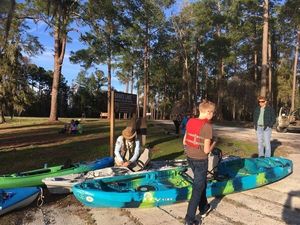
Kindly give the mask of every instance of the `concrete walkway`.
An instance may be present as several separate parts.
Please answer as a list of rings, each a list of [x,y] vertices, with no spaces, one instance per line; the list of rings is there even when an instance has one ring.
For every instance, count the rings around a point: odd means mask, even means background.
[[[287,157],[294,161],[294,172],[286,178],[278,182],[259,188],[239,193],[229,195],[222,198],[213,198],[209,199],[214,209],[203,221],[203,224],[208,225],[234,224],[239,225],[245,224],[250,225],[270,224],[271,225],[289,224],[300,225],[300,154],[294,154]],[[187,203],[181,203],[168,206],[145,209],[92,209],[90,212],[95,220],[95,223],[101,225],[105,224],[118,225],[124,224],[131,225],[166,225],[170,224],[175,225],[183,224],[183,219],[185,215],[187,207]]]
[[[300,225],[300,154],[292,154],[287,157],[293,161],[294,167],[293,173],[289,176],[275,183],[259,188],[226,196],[222,198],[210,198],[209,200],[213,207],[213,211],[203,220],[203,224],[208,225],[253,225],[259,225],[263,224],[272,225],[287,224]],[[168,224],[177,225],[183,224],[183,219],[185,215],[187,207],[187,202],[161,207],[138,209],[89,208],[82,205],[71,195],[67,196],[63,196],[59,199],[48,202],[40,208],[32,206],[22,210],[13,212],[0,218],[0,225],[12,224],[29,225],[170,225]]]
[[[209,225],[259,225],[263,224],[272,225],[291,224],[296,225],[300,225],[300,154],[292,154],[287,157],[293,161],[294,166],[292,174],[278,182],[259,188],[226,196],[222,198],[210,198],[209,200],[213,207],[213,211],[204,219],[202,224]],[[168,224],[177,225],[183,224],[183,219],[185,215],[187,207],[187,202],[161,207],[141,209],[88,208],[84,206],[77,201],[72,194],[58,201],[45,204],[40,208],[33,207],[12,213],[0,219],[0,224],[53,225],[170,225]],[[15,222],[11,222],[10,217]]]

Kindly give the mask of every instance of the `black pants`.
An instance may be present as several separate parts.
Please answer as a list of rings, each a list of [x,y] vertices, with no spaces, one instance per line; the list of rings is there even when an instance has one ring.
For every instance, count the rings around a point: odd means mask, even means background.
[[[177,120],[173,120],[175,127],[175,133],[178,134],[179,134],[179,132],[180,122]]]

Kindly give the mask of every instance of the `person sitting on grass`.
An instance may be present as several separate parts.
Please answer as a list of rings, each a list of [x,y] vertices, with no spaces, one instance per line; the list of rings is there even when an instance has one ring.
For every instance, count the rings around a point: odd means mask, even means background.
[[[77,132],[75,133],[82,134],[83,132],[83,128],[79,120],[77,120],[75,121],[76,127]]]
[[[64,124],[64,126],[59,132],[60,134],[64,134],[69,132],[69,124]]]
[[[122,135],[120,135],[117,139],[114,152],[115,156],[115,165],[118,166],[128,167],[130,169],[134,171],[138,171],[143,169],[148,163],[150,161],[149,150],[150,149],[145,149],[141,153],[141,145],[140,141],[137,137],[137,134],[135,129],[131,127],[127,127],[122,131]]]
[[[77,132],[77,124],[76,124],[74,119],[72,119],[70,123],[69,133],[72,134],[76,134]]]

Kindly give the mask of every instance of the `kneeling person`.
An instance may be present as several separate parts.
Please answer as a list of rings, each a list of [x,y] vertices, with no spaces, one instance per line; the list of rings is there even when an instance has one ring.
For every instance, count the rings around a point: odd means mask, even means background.
[[[137,137],[137,135],[135,129],[131,127],[127,127],[122,131],[122,135],[118,137],[116,143],[114,152],[115,156],[115,162],[116,166],[122,166],[127,167],[134,171],[138,171],[143,169],[147,164],[150,160],[149,153],[149,149],[145,149],[141,154],[141,145],[140,141]]]

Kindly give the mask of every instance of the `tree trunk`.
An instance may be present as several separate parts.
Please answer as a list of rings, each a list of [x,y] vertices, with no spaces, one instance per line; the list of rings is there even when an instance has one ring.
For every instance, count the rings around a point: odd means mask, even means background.
[[[257,83],[258,79],[258,69],[257,71],[258,65],[258,55],[256,49],[254,52],[254,82]]]
[[[184,80],[183,89],[184,87],[183,92],[183,98],[188,104],[188,108],[189,106],[189,101],[190,103],[189,98],[190,94],[189,87],[189,76],[188,65],[188,61],[187,54],[184,54],[184,58],[183,75],[183,82]]]
[[[272,57],[271,53],[272,54],[271,44],[271,40],[269,37],[268,52],[268,79],[269,77],[268,82],[268,87],[269,99],[270,97],[269,102],[272,103],[273,103],[272,92]]]
[[[192,111],[195,111],[197,107],[197,102],[199,95],[199,78],[198,80],[199,72],[199,62],[200,52],[198,47],[199,45],[199,40],[197,37],[196,41],[195,52],[195,72],[194,79],[195,85],[194,83],[195,90],[193,102],[193,107]]]
[[[268,61],[268,36],[269,10],[269,0],[264,0],[263,9],[264,7],[263,24],[263,33],[262,52],[262,67],[261,82],[261,86],[260,95],[266,97],[266,91],[267,91],[266,87],[267,79],[266,80],[267,74],[268,64],[267,59]]]
[[[2,52],[6,47],[6,43],[7,45],[10,30],[14,15],[16,6],[16,1],[14,0],[10,0],[10,7],[7,15],[7,19],[5,25],[5,29],[4,44],[5,45],[1,46],[0,52]]]
[[[293,75],[293,82],[292,95],[291,110],[292,112],[295,108],[295,100],[296,84],[297,67],[298,63],[298,53],[299,49],[300,35],[300,30],[298,30],[297,35],[297,42],[295,52],[294,64]]]
[[[146,117],[148,101],[148,85],[149,61],[148,62],[149,54],[149,44],[148,23],[146,26],[146,33],[144,47],[144,57],[143,62],[144,60],[144,93],[143,110],[143,117]]]
[[[221,58],[219,58],[217,80],[217,118],[220,120],[224,119],[223,118],[222,108],[223,104],[224,90],[225,86],[224,88],[224,61],[223,57]],[[220,37],[221,37],[221,26],[219,25],[217,25],[217,36]],[[218,1],[218,10],[220,14],[221,12],[221,8],[220,1]]]
[[[258,54],[256,45],[254,44],[254,48],[253,58],[254,68],[253,80],[256,84],[258,81]],[[257,37],[257,28],[256,23],[252,24],[254,25],[253,32],[254,33],[253,36],[252,41],[254,42],[252,43],[256,43]]]
[[[110,119],[111,107],[111,103],[112,105],[111,100],[112,100],[111,97],[111,58],[109,55],[108,64],[108,88],[107,99],[108,97],[107,101],[107,105],[108,119]]]
[[[219,68],[217,80],[217,118],[220,120],[224,119],[223,118],[222,108],[223,104],[224,92],[225,87],[224,86],[224,63],[223,59],[220,59],[219,64]]]
[[[111,106],[112,102],[111,95],[111,76],[112,58],[111,41],[111,35],[113,31],[112,27],[114,26],[110,23],[108,25],[109,33],[107,43],[108,41],[108,93],[107,98],[108,96],[107,107],[108,117],[106,118],[110,119],[111,111]]]
[[[64,55],[65,54],[66,40],[66,34],[60,34],[60,26],[61,26],[58,21],[57,23],[58,23],[54,28],[54,42],[55,40],[54,47],[54,67],[53,80],[51,96],[51,105],[49,121],[56,121],[58,120],[57,111],[57,104],[58,98],[59,84]]]
[[[0,124],[7,122],[5,120],[4,113],[2,105],[0,107]]]
[[[134,68],[132,65],[131,74],[131,92],[129,93],[133,94],[134,82]]]
[[[235,122],[236,119],[236,102],[237,101],[233,100],[232,114],[232,117]]]

